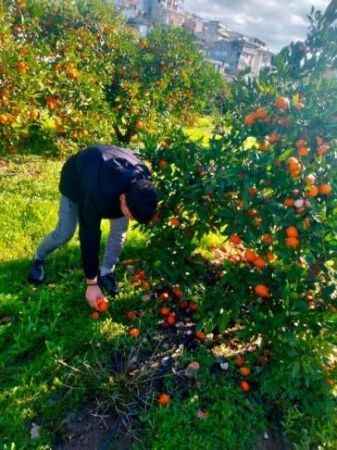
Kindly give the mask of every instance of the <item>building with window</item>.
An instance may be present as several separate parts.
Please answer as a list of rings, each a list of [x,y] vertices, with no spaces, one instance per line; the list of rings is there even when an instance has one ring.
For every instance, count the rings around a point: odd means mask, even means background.
[[[144,37],[154,25],[161,25],[183,27],[192,32],[196,37],[202,51],[210,62],[230,79],[236,76],[239,72],[249,69],[252,76],[257,76],[263,67],[271,66],[272,54],[267,48],[265,43],[255,38],[250,38],[231,30],[218,20],[206,20],[194,14],[187,13],[184,9],[184,0],[115,0],[115,5],[122,13],[129,24],[137,29]]]

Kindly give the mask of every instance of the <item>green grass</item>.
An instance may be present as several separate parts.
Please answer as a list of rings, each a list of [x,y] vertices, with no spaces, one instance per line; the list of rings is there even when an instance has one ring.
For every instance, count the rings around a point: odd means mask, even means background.
[[[0,366],[1,380],[0,403],[0,441],[4,448],[27,449],[39,449],[52,448],[55,435],[62,432],[62,421],[69,411],[73,411],[98,397],[108,398],[115,389],[123,402],[121,383],[106,387],[107,372],[102,369],[114,350],[122,348],[125,353],[132,349],[133,342],[126,334],[128,326],[124,318],[125,311],[141,308],[147,314],[137,324],[149,335],[155,332],[156,326],[152,306],[143,301],[143,295],[129,284],[123,269],[119,267],[119,278],[122,290],[106,317],[97,322],[89,320],[89,311],[84,299],[84,289],[77,236],[50,257],[47,264],[47,285],[36,288],[26,284],[26,276],[32,256],[39,242],[53,227],[56,221],[59,195],[57,188],[61,162],[34,157],[26,157],[7,161],[6,169],[2,169],[0,187],[0,213],[2,218],[0,228],[0,319],[9,318],[0,325]],[[184,403],[176,402],[170,411],[159,411],[155,404],[143,418],[143,433],[147,448],[157,448],[164,436],[155,436],[151,439],[153,420],[163,425],[163,432],[181,419],[181,428],[190,416],[185,416],[185,408],[194,415],[195,404],[189,399]],[[232,401],[226,395],[217,399],[220,387],[210,391],[214,411],[226,404],[229,411],[211,420],[209,426],[214,429],[214,442],[226,441],[227,437],[217,430],[223,420],[232,420],[228,439],[232,439],[236,421]],[[146,237],[137,230],[130,230],[122,258],[142,257],[146,250]],[[33,441],[29,438],[32,421],[41,425],[41,437]],[[202,442],[202,435],[209,425],[200,423],[200,427],[194,443]],[[104,223],[104,240],[108,228]],[[246,407],[243,403],[236,412],[241,409]],[[160,257],[158,251],[154,258]]]
[[[111,411],[123,411],[142,389],[141,379],[133,380],[126,372],[115,378],[110,371],[111,358],[117,349],[127,356],[135,351],[135,341],[126,335],[129,324],[125,319],[125,311],[142,310],[146,314],[135,323],[142,329],[143,339],[136,341],[142,349],[151,353],[158,330],[157,306],[147,299],[143,292],[134,288],[128,280],[127,272],[121,264],[117,270],[122,291],[112,304],[108,314],[96,322],[89,319],[89,310],[84,299],[84,288],[77,235],[63,248],[52,254],[47,263],[47,283],[38,288],[27,285],[26,278],[31,259],[39,242],[55,226],[58,204],[58,180],[61,162],[35,157],[22,157],[6,161],[6,166],[1,165],[0,182],[0,411],[0,448],[16,450],[34,449],[43,450],[54,448],[55,438],[64,434],[64,419],[68,414],[96,403],[104,404]],[[152,393],[139,417],[138,435],[141,439],[134,447],[138,449],[172,449],[203,448],[211,450],[254,450],[257,437],[268,427],[267,409],[262,407],[259,394],[249,396],[242,394],[238,388],[233,368],[227,377],[211,375],[210,368],[215,360],[206,349],[200,348],[195,354],[184,350],[181,360],[182,366],[193,360],[199,361],[201,368],[197,382],[185,397],[180,395],[176,377],[171,374],[166,377],[163,389],[172,393],[173,401],[169,408],[161,409],[152,399],[157,393]],[[151,249],[146,246],[146,236],[137,229],[130,229],[122,259],[137,258],[148,261],[160,261],[162,249]],[[211,234],[201,239],[200,248],[207,252],[208,247],[221,242],[221,236]],[[300,428],[300,419],[288,416],[288,427],[294,435]],[[39,439],[31,440],[30,431],[33,422],[41,426]],[[335,448],[331,442],[330,424],[319,430],[321,434],[328,433],[326,448]],[[197,419],[196,414],[200,408],[208,411],[207,420]],[[308,427],[306,439],[310,444],[312,431]],[[107,235],[108,223],[104,221],[104,242]],[[289,376],[285,371],[282,381]],[[115,449],[113,441],[110,448]]]
[[[65,369],[63,362],[73,362],[77,358],[82,361],[90,361],[97,352],[96,346],[102,341],[114,342],[117,347],[119,338],[124,336],[126,327],[120,320],[112,321],[110,315],[104,320],[97,323],[89,319],[89,312],[84,299],[84,287],[77,236],[66,246],[57,252],[47,261],[47,284],[36,289],[26,283],[26,275],[36,247],[45,234],[52,229],[56,222],[58,203],[57,185],[61,163],[35,158],[28,158],[17,163],[11,160],[1,177],[0,212],[2,218],[0,232],[0,318],[10,320],[0,325],[0,342],[1,356],[0,360],[1,384],[0,400],[2,412],[0,422],[0,440],[2,444],[15,442],[18,448],[36,448],[37,443],[30,444],[28,424],[35,420],[44,422],[41,445],[52,442],[52,429],[59,424],[64,413],[81,402],[87,393],[86,387],[75,389],[63,397]],[[144,235],[131,229],[125,254],[133,258],[145,245]],[[140,299],[128,285],[129,295],[121,295],[115,306],[116,310],[126,309],[122,306],[127,300],[132,307]],[[104,238],[107,232],[108,224],[104,223]],[[52,400],[56,395],[60,401]]]

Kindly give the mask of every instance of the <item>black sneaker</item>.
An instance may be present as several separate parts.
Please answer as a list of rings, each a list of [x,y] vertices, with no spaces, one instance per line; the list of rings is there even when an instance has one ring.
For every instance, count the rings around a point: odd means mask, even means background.
[[[32,264],[28,277],[28,281],[33,284],[39,284],[43,283],[44,279],[45,279],[44,262],[40,260],[36,259],[35,259]]]
[[[103,290],[108,294],[114,296],[118,293],[118,289],[114,273],[110,273],[103,276],[99,275],[98,280],[99,287]]]

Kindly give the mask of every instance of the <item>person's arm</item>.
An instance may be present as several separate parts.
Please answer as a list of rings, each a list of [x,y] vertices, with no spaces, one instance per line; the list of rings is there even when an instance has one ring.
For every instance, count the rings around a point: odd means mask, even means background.
[[[112,271],[113,271],[118,261],[125,241],[129,220],[124,216],[117,219],[112,219],[110,222],[110,231],[102,266],[103,275]]]
[[[101,228],[100,230],[101,219],[96,209],[93,201],[88,196],[79,206],[79,233],[83,268],[88,285],[90,284],[94,285],[97,283],[97,279],[99,264],[99,255],[101,235]]]

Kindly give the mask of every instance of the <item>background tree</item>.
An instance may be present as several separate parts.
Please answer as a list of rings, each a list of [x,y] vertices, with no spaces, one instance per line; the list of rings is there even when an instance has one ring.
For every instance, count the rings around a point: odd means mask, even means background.
[[[197,114],[214,112],[216,108],[216,99],[225,94],[226,85],[221,75],[217,73],[211,64],[207,63],[194,41],[192,35],[179,28],[165,28],[155,28],[147,37],[139,40],[136,35],[117,50],[113,60],[115,68],[112,81],[106,88],[107,98],[114,113],[114,128],[116,135],[121,142],[128,143],[137,132],[145,127],[152,130],[161,125],[163,129],[172,124],[188,124]]]

